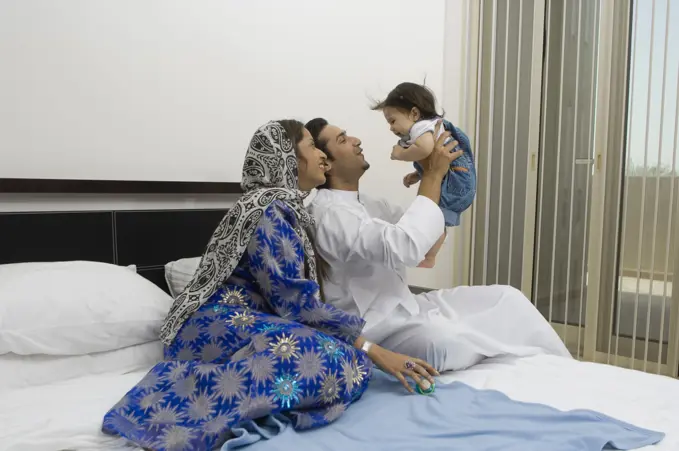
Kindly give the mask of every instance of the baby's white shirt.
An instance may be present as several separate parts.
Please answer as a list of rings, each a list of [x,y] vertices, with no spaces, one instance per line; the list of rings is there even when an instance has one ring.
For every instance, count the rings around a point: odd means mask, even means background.
[[[442,118],[435,118],[429,119],[421,120],[415,123],[411,128],[409,132],[409,136],[407,140],[401,140],[400,145],[405,148],[409,147],[414,144],[417,139],[425,133],[430,132],[434,133],[437,122]],[[445,132],[445,128],[441,125],[438,135],[433,138],[437,139],[441,134]]]

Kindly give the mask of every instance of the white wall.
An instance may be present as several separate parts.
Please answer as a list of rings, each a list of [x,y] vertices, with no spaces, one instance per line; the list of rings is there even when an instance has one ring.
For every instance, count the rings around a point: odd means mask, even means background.
[[[442,83],[441,90],[436,92],[446,112],[447,118],[460,127],[465,128],[469,126],[466,119],[468,106],[464,101],[471,82],[466,76],[468,63],[475,64],[477,55],[468,55],[468,39],[471,3],[477,0],[446,0],[445,5],[444,22]],[[468,265],[464,250],[465,240],[471,239],[465,233],[467,223],[471,223],[471,210],[462,215],[462,224],[458,227],[448,229],[448,238],[437,258],[437,263],[435,269],[413,269],[408,272],[409,282],[413,285],[432,288],[450,288],[463,281],[463,266]],[[402,189],[393,194],[404,202],[410,201],[414,193],[406,193]],[[474,131],[469,129],[468,133],[471,137]]]
[[[0,3],[0,145],[3,155],[0,176],[111,179],[239,181],[243,153],[255,129],[267,120],[288,117],[305,120],[324,114],[363,135],[372,151],[386,154],[392,140],[376,113],[368,110],[368,95],[380,95],[402,80],[427,80],[440,93],[442,66],[444,1],[430,1],[426,8],[416,7],[415,0],[285,0],[244,0],[190,2],[181,0],[5,0]],[[410,32],[414,24],[427,26],[416,33]]]
[[[411,169],[407,164],[388,160],[394,140],[380,114],[369,110],[370,97],[379,98],[399,82],[427,80],[454,122],[460,111],[455,99],[459,94],[463,61],[458,60],[464,0],[323,0],[269,0],[193,2],[174,0],[60,0],[6,0],[0,3],[0,177],[221,181],[239,181],[243,154],[254,129],[268,120],[289,117],[304,120],[321,115],[361,138],[372,168],[362,182],[362,190],[407,205],[416,193],[401,186],[402,176]],[[131,208],[205,208],[228,205],[231,200],[219,197],[38,197],[0,195],[0,210]],[[454,237],[442,251],[437,269],[413,271],[412,284],[436,287],[452,286],[453,255],[457,247]]]

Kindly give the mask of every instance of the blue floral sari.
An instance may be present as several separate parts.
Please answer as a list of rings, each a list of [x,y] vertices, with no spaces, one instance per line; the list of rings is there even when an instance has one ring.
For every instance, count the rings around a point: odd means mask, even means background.
[[[230,430],[240,423],[278,413],[287,415],[296,429],[307,429],[326,425],[340,416],[351,403],[359,398],[368,386],[372,365],[366,355],[352,346],[364,324],[362,319],[336,309],[320,300],[318,283],[305,278],[305,256],[296,215],[285,203],[276,200],[266,209],[237,268],[223,285],[191,316],[165,351],[166,361],[158,364],[104,416],[103,430],[107,433],[121,436],[144,448],[156,450],[208,450],[218,448],[230,437]]]

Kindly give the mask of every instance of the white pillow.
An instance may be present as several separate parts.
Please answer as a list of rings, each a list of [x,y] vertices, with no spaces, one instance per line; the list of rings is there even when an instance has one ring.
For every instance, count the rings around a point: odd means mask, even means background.
[[[174,297],[180,294],[192,279],[200,263],[201,257],[197,257],[193,258],[185,258],[165,264],[165,278],[171,294]]]
[[[157,340],[160,326],[172,303],[172,298],[152,283],[127,268],[103,263],[75,261],[52,263],[29,263],[0,265],[0,355],[10,352],[23,355],[41,354],[56,355],[79,355],[112,350]]]
[[[163,346],[159,340],[115,350],[76,356],[33,355],[29,356],[15,354],[11,353],[0,356],[0,391],[42,385],[85,376],[108,373],[125,374],[133,371],[146,370],[163,360]]]

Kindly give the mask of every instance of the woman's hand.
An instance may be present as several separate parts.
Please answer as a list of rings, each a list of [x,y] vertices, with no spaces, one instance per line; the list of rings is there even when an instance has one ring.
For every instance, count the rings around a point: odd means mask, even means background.
[[[372,345],[367,356],[382,370],[396,377],[404,386],[409,392],[414,393],[413,389],[407,381],[406,376],[412,379],[425,391],[429,388],[425,381],[434,384],[434,380],[433,376],[439,376],[439,373],[430,365],[421,359],[412,358],[402,354],[395,353],[377,345]]]

